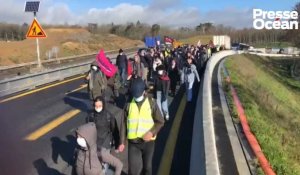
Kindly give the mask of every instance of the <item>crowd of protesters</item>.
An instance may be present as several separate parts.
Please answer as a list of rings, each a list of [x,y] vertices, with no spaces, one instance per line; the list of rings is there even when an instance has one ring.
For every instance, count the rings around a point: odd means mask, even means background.
[[[139,49],[132,58],[128,58],[121,48],[115,64],[104,62],[110,59],[103,56],[91,64],[90,70],[86,78],[88,85],[88,91],[93,107],[93,111],[87,119],[87,124],[81,126],[76,130],[78,147],[76,157],[76,170],[77,174],[88,175],[99,175],[104,174],[102,169],[105,162],[113,167],[116,175],[122,174],[123,162],[111,154],[112,150],[119,152],[123,152],[126,144],[128,147],[128,174],[133,175],[138,175],[143,174],[148,175],[152,175],[152,159],[154,151],[156,137],[165,122],[169,120],[170,116],[168,106],[168,98],[176,96],[179,85],[185,87],[187,102],[191,102],[193,97],[193,84],[200,82],[200,73],[214,50],[208,45],[202,45],[198,43],[197,46],[189,45],[173,48],[165,47],[145,48]],[[122,107],[117,106],[118,99],[120,95],[120,89],[125,90],[125,94],[126,104]],[[117,67],[115,73],[113,66]]]

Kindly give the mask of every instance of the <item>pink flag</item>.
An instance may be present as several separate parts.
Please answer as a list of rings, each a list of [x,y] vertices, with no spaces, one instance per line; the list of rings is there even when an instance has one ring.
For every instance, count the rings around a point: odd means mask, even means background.
[[[109,77],[113,77],[117,71],[117,67],[109,61],[109,60],[105,55],[104,50],[100,50],[99,54],[97,55],[96,60],[98,64],[98,65],[103,73],[107,76]]]

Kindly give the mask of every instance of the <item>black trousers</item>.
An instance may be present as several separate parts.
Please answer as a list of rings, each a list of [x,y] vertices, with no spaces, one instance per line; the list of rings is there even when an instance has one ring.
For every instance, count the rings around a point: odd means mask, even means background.
[[[173,92],[174,96],[176,91],[176,87],[178,80],[177,82],[177,77],[172,77],[170,83],[170,88],[172,94]]]
[[[129,140],[128,160],[129,159],[128,164],[129,162],[129,175],[152,175],[152,159],[154,151],[155,146],[155,142],[154,141],[139,143],[131,143]]]

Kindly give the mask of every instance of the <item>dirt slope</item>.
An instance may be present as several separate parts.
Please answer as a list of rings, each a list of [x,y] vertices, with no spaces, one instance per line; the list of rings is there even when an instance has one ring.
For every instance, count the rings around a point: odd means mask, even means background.
[[[55,57],[55,52],[52,51],[54,47],[58,48],[58,57],[68,56],[82,54],[96,52],[102,48],[106,50],[112,50],[121,48],[132,47],[143,44],[142,41],[132,40],[114,35],[109,34],[101,35],[96,35],[92,34],[85,29],[71,29],[51,28],[46,30],[47,38],[39,40],[40,46],[40,54],[42,59],[48,59],[49,50],[52,57]],[[36,39],[27,39],[22,41],[9,41],[11,42],[0,41],[0,66],[4,66],[35,61],[36,61]]]

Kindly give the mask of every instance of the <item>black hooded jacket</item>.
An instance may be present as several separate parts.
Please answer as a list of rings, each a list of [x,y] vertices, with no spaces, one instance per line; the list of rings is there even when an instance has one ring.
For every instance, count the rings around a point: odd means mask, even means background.
[[[97,144],[98,150],[102,148],[100,147],[103,147],[107,149],[111,149],[113,145],[113,135],[116,131],[117,132],[116,120],[114,116],[106,109],[106,105],[103,99],[104,98],[101,98],[102,104],[103,102],[103,107],[102,111],[98,113],[99,112],[94,111],[89,118],[89,122],[93,122],[96,124],[97,132]]]

